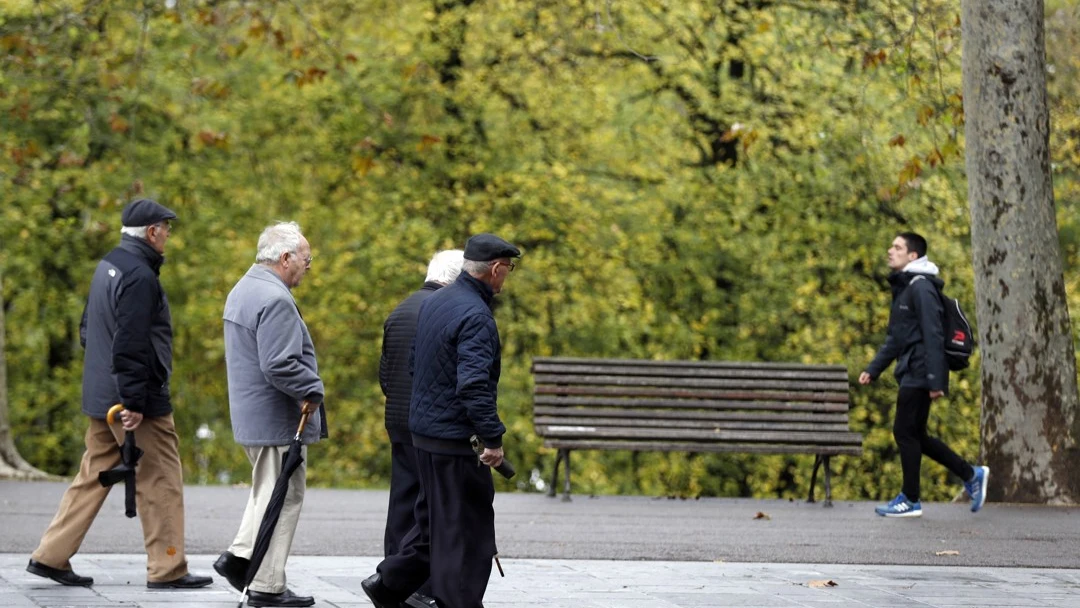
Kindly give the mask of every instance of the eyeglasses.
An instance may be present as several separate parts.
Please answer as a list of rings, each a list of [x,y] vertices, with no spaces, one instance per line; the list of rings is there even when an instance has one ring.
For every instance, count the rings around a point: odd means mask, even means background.
[[[513,262],[507,263],[501,262],[497,262],[500,264],[507,267],[508,268],[508,272],[513,272],[516,266],[517,265]]]
[[[159,230],[163,229],[167,234],[171,234],[172,224],[168,221],[163,221],[153,226],[159,229]]]
[[[310,255],[306,256],[308,257],[302,258],[305,263],[306,266],[310,266],[313,260],[313,255],[308,254]],[[299,257],[298,253],[294,251],[295,252],[289,252],[290,255],[294,256]]]

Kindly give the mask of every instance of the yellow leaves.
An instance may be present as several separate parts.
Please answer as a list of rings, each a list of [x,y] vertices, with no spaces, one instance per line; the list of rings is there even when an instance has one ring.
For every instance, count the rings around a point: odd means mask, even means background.
[[[375,163],[374,159],[368,156],[354,156],[352,160],[352,167],[354,171],[362,177],[366,177],[373,167],[374,167]]]
[[[931,152],[926,155],[925,160],[930,166],[932,168],[944,162],[943,156],[940,150],[935,147]]]
[[[328,73],[327,71],[316,66],[312,66],[305,70],[294,69],[287,72],[284,78],[288,82],[294,83],[299,89],[310,84],[321,82]]]
[[[230,87],[212,78],[198,77],[192,80],[190,90],[193,95],[211,99],[224,99],[228,98],[231,92]]]
[[[109,122],[109,126],[112,131],[118,133],[126,133],[130,127],[129,122],[124,117],[114,112],[110,117]]]
[[[906,144],[906,140],[903,134],[898,134],[888,141],[889,146],[898,147],[902,147]]]
[[[862,61],[862,70],[866,70],[875,68],[883,64],[887,58],[887,54],[884,49],[880,49],[877,51],[868,51],[864,53]]]
[[[225,132],[206,130],[202,130],[197,135],[198,141],[205,147],[215,148],[224,150],[228,148],[228,136]]]
[[[936,114],[934,108],[928,105],[924,105],[917,110],[916,117],[917,122],[922,126],[926,126],[931,118]]]
[[[417,145],[417,151],[424,152],[430,149],[443,140],[440,137],[428,134],[423,134],[420,141]]]
[[[899,177],[900,184],[905,184],[913,181],[921,175],[923,167],[921,159],[916,156],[912,156],[905,164],[901,170]]]

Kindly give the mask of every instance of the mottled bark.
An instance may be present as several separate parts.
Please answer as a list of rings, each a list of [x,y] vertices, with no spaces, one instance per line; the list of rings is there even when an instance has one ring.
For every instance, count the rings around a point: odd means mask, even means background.
[[[1045,74],[1044,7],[1042,0],[962,0],[963,72],[966,154],[979,339],[982,357],[982,457],[993,473],[988,490],[990,500],[1058,504],[1075,503],[1080,496],[1080,461],[1077,440],[1080,435],[1075,356],[1066,301],[1049,163],[1049,121]]]
[[[51,476],[29,465],[19,454],[14,444],[10,426],[7,393],[6,359],[5,352],[6,344],[5,335],[6,325],[5,321],[2,274],[0,274],[0,479],[47,479]]]

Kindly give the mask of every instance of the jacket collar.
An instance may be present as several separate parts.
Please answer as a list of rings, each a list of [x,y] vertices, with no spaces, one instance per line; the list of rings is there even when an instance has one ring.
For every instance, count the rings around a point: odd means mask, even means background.
[[[270,282],[280,286],[291,294],[291,291],[280,276],[270,268],[262,264],[254,263],[249,269],[245,275],[253,278]]]
[[[147,262],[156,274],[159,274],[160,268],[165,260],[164,256],[152,248],[149,243],[142,239],[125,234],[123,234],[119,246],[119,248]]]
[[[455,281],[463,284],[478,293],[485,303],[490,307],[495,294],[492,288],[485,283],[473,277],[466,272],[461,272]]]
[[[435,281],[426,281],[421,288],[422,291],[435,291],[443,287],[443,284]]]

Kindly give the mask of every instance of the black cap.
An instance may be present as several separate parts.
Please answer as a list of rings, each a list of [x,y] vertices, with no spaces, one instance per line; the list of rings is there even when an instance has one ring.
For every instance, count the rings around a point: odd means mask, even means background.
[[[464,260],[484,262],[504,258],[520,257],[520,250],[508,242],[492,234],[484,233],[469,237],[464,250]]]
[[[167,220],[177,219],[176,214],[171,210],[150,199],[139,199],[130,203],[123,209],[121,218],[123,226],[132,227],[149,226]]]

